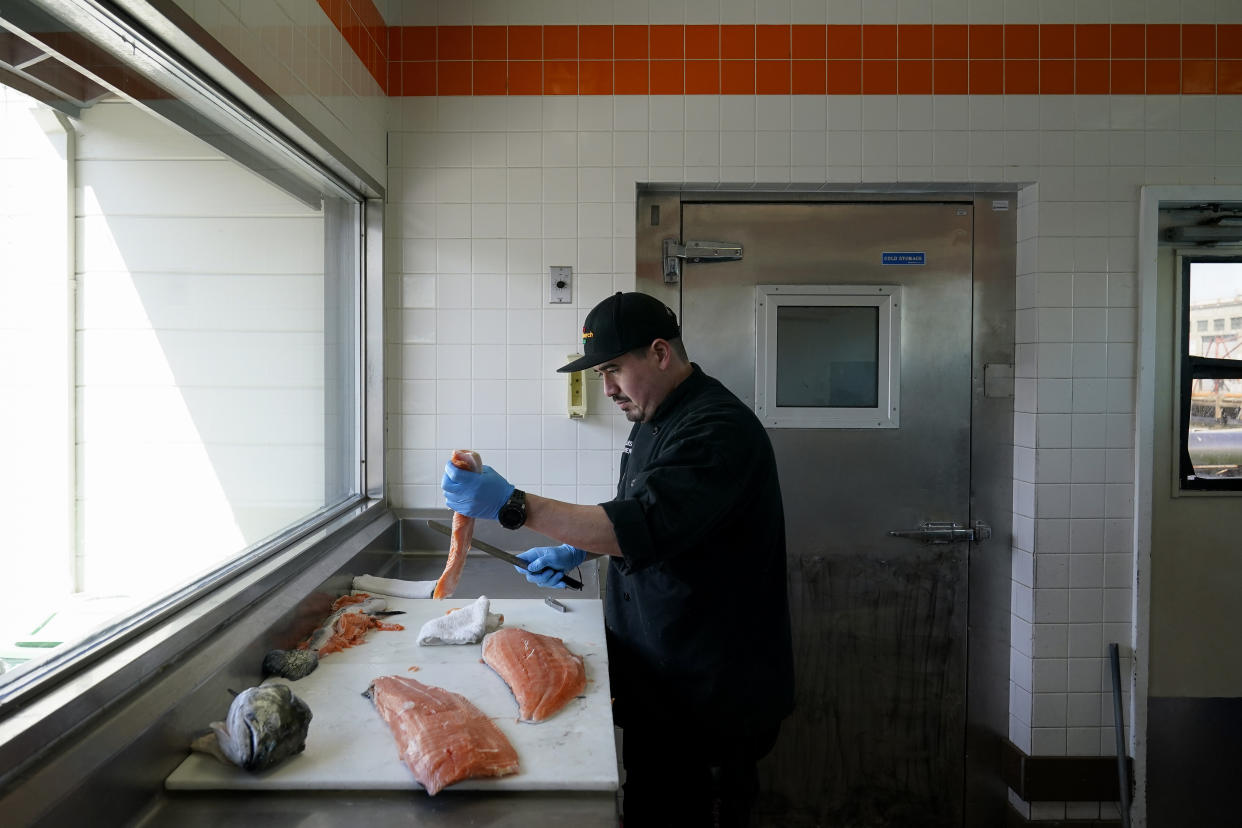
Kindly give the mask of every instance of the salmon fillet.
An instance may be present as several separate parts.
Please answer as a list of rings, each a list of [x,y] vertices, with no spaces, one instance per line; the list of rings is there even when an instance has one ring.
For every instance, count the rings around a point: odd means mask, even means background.
[[[366,692],[394,736],[401,758],[430,796],[463,779],[505,776],[519,772],[518,754],[497,726],[465,697],[436,686],[423,684],[412,678],[394,675],[375,678]]]
[[[586,680],[583,659],[568,650],[561,639],[516,628],[506,628],[490,634],[484,638],[482,646],[483,661],[505,680],[518,702],[520,719],[529,722],[540,722],[552,716],[585,690]]]
[[[452,523],[452,531],[449,555],[445,569],[433,589],[432,598],[439,599],[450,597],[457,587],[471,545],[476,519],[454,512]],[[454,466],[477,473],[482,471],[483,466],[479,452],[458,449],[454,451],[451,460]]]

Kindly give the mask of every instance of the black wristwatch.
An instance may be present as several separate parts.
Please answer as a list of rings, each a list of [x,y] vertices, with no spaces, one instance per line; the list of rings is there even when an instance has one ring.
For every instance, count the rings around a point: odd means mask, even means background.
[[[526,521],[527,513],[526,494],[521,490],[515,488],[504,505],[500,508],[497,519],[502,527],[513,530],[520,528]]]

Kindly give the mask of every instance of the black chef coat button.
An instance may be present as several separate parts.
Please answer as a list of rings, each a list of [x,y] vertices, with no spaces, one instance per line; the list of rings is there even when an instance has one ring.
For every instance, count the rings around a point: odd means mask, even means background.
[[[630,600],[630,594],[627,592],[623,592],[623,598],[626,602]]]

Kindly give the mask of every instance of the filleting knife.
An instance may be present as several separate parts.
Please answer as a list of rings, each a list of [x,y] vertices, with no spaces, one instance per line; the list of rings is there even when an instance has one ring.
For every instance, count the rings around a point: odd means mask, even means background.
[[[470,545],[490,555],[513,565],[523,570],[527,570],[528,563],[515,555],[486,542],[473,538]],[[579,590],[583,588],[583,583],[564,572],[561,583],[570,589]],[[427,520],[427,525],[436,531],[452,537],[452,529],[447,525],[434,520]]]

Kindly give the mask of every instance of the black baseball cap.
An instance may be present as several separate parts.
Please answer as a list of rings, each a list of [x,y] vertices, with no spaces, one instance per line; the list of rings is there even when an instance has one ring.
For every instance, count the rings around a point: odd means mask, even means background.
[[[673,339],[680,336],[679,326],[674,312],[654,297],[638,292],[619,292],[597,304],[586,317],[582,337],[584,355],[557,370],[566,373],[590,368],[613,359],[632,350],[648,345],[656,339]]]

